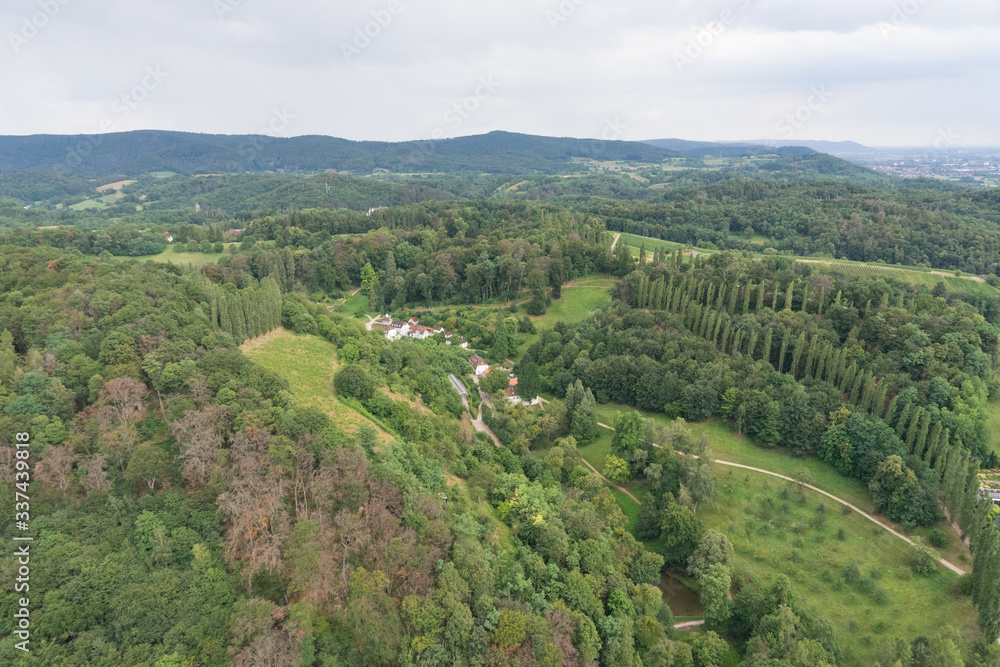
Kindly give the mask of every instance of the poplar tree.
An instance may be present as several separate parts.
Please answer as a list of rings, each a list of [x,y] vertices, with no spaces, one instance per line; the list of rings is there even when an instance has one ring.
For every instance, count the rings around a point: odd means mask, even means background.
[[[917,410],[913,412],[906,432],[905,443],[908,452],[912,453],[914,444],[919,426],[919,421],[922,417],[924,412],[922,408],[917,408]]]
[[[895,430],[897,437],[902,438],[906,428],[908,425],[912,409],[911,404],[908,403],[903,406],[895,426]]]
[[[800,334],[796,342],[793,356],[792,365],[790,369],[790,373],[794,378],[798,379],[799,368],[806,345],[806,335],[804,331],[800,333]]]
[[[914,444],[914,448],[911,453],[919,458],[923,458],[926,446],[929,455],[936,441],[932,441],[931,447],[927,447],[927,441],[930,424],[930,413],[924,412],[920,420],[918,427],[917,436]]]
[[[784,335],[781,344],[777,369],[779,373],[783,373],[785,358],[791,335],[790,329],[785,329]]]
[[[898,399],[898,393],[891,400],[887,409],[883,417],[884,421],[891,427],[895,426],[894,420],[896,415]],[[882,384],[888,384],[884,382]]]
[[[747,353],[751,358],[755,357],[759,333],[758,331],[754,331],[751,335],[748,345],[747,349]]]

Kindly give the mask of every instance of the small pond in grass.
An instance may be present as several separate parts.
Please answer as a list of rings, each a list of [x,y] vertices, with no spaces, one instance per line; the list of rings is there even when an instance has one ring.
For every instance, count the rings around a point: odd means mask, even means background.
[[[700,600],[700,595],[687,586],[674,574],[666,570],[661,570],[660,587],[663,594],[663,600],[670,608],[675,617],[687,616],[701,617],[705,613]]]

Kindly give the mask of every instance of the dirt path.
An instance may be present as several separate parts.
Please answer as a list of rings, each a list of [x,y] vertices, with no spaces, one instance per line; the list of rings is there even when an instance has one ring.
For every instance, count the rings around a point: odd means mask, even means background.
[[[960,527],[957,523],[951,516],[947,507],[942,502],[940,505],[947,520],[955,532],[958,536],[960,540],[962,540],[966,547],[970,547],[970,541],[969,537],[962,538],[962,532]]]
[[[883,523],[870,514],[862,510],[849,502],[810,484],[800,484],[804,487],[808,488],[848,507],[870,521],[876,524],[893,535],[912,545],[915,543],[909,538]],[[768,475],[798,484],[801,483],[793,478],[763,469],[722,460],[708,459],[713,463],[752,471]],[[968,573],[941,557],[940,563],[960,576]],[[598,422],[599,426],[612,430],[614,429]],[[660,446],[653,444],[654,447],[661,448]],[[685,455],[683,452],[677,453]]]
[[[801,485],[830,498],[850,508],[862,516],[899,538],[912,545],[914,542],[910,539],[849,502],[810,484]],[[758,468],[726,461],[709,459],[714,463],[744,469],[769,475],[799,484],[796,479]],[[938,559],[940,563],[960,576],[968,574],[963,570],[943,559]]]
[[[615,236],[613,243],[611,247],[611,251],[613,252],[621,236],[621,233],[616,233]]]
[[[685,630],[701,626],[705,624],[705,620],[691,620],[693,621],[688,621],[677,623],[672,627],[676,630]]]
[[[250,339],[241,344],[239,348],[245,355],[261,346],[279,337],[285,333],[285,329],[281,326],[255,338]]]
[[[583,458],[581,460],[596,474],[603,480],[615,488],[628,496],[641,506],[642,504],[633,494],[624,487],[615,484],[595,468],[590,462]]]
[[[480,397],[482,400],[478,409],[478,414],[476,418],[472,420],[472,424],[477,431],[485,433],[490,436],[494,443],[498,447],[502,447],[502,443],[500,440],[485,423],[483,419],[482,405],[487,402],[484,392],[480,392]]]

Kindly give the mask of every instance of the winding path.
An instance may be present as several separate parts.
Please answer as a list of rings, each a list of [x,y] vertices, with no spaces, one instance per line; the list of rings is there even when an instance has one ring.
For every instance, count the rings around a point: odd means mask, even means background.
[[[823,495],[851,509],[895,536],[912,545],[916,544],[912,540],[849,502],[817,487],[809,484],[802,483],[791,477],[763,469],[727,461],[714,459],[708,459],[710,462],[765,474],[798,484]],[[968,574],[963,570],[945,559],[941,558],[937,561],[960,576]],[[602,427],[610,430],[614,429],[602,423],[597,424]],[[653,447],[662,448],[654,443]],[[686,455],[682,451],[677,454]],[[698,456],[690,455],[694,458],[699,458]]]

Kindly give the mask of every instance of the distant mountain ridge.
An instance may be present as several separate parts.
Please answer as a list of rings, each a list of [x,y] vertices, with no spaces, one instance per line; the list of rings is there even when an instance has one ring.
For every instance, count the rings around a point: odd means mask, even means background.
[[[672,138],[648,140],[641,142],[649,145],[670,150],[676,150],[701,157],[705,156],[716,157],[740,157],[752,154],[773,154],[784,157],[814,153],[812,147],[800,146],[788,144],[762,142],[725,142],[695,141]]]
[[[722,146],[697,141],[676,149],[651,143],[548,137],[502,132],[451,139],[396,142],[354,141],[319,135],[284,138],[255,135],[225,135],[145,130],[101,135],[54,135],[0,136],[0,171],[46,171],[91,178],[117,173],[132,177],[159,171],[170,171],[183,174],[291,171],[296,172],[317,172],[327,170],[365,174],[381,169],[399,173],[447,172],[451,173],[558,174],[585,170],[584,166],[572,163],[573,158],[588,158],[600,161],[658,162],[671,157],[704,157],[703,143],[729,157],[776,150],[760,146]],[[786,154],[800,154],[806,149],[791,149]]]
[[[793,147],[808,148],[818,152],[841,156],[863,153],[875,153],[881,150],[852,141],[801,140],[748,140],[734,143],[749,145],[767,145],[785,147]]]

